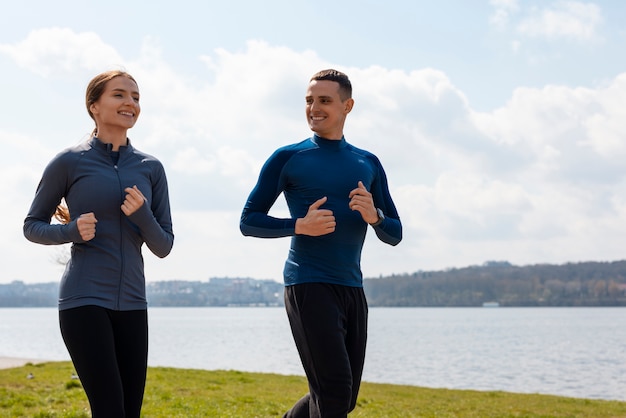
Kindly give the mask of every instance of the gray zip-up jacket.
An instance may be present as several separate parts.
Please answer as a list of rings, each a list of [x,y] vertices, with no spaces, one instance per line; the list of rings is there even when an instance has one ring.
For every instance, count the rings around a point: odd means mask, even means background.
[[[24,222],[24,235],[29,241],[47,245],[72,243],[71,258],[66,267],[60,284],[59,309],[63,310],[86,305],[95,305],[114,310],[128,310],[145,309],[147,305],[145,290],[144,265],[141,249],[143,242],[158,257],[165,257],[172,249],[174,238],[171,217],[167,181],[163,165],[155,158],[139,151],[130,144],[120,148],[118,162],[114,164],[111,154],[111,146],[94,137],[84,143],[67,149],[58,154],[45,169],[27,217]],[[136,185],[146,198],[145,204],[129,217],[120,210],[126,194],[124,189]],[[76,220],[80,215],[92,211],[97,219],[95,239],[83,241],[78,231]],[[63,197],[70,211],[71,222],[67,224],[51,223],[54,212]]]

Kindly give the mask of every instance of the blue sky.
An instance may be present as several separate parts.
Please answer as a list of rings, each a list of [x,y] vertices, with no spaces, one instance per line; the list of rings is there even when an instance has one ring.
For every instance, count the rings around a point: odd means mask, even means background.
[[[67,248],[39,246],[25,241],[20,229],[44,166],[59,150],[82,141],[94,127],[83,106],[85,85],[96,72],[123,67],[137,78],[142,96],[142,115],[129,135],[135,146],[158,157],[164,163],[170,184],[176,241],[172,254],[162,261],[146,252],[147,280],[190,279],[240,276],[280,280],[289,239],[263,240],[242,237],[238,229],[238,216],[263,162],[276,147],[310,136],[304,117],[304,93],[309,76],[318,70],[331,67],[347,72],[353,81],[356,104],[344,130],[347,140],[380,156],[404,225],[405,239],[398,247],[388,247],[369,235],[362,258],[365,277],[481,264],[488,260],[507,260],[515,264],[623,260],[623,238],[626,234],[626,106],[626,26],[626,3],[619,1],[524,1],[520,0],[409,2],[340,1],[329,7],[313,1],[269,1],[263,2],[153,2],[149,5],[94,1],[19,2],[4,11],[0,28],[0,92],[0,130],[2,183],[0,190],[6,210],[1,228],[0,250],[5,261],[0,283],[16,280],[35,282],[58,280],[63,267],[54,262]],[[277,216],[287,214],[283,203],[274,209]]]

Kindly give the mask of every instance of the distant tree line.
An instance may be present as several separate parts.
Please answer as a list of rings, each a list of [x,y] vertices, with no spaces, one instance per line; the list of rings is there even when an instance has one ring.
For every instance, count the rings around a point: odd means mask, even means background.
[[[505,261],[490,261],[482,265],[436,271],[425,271],[364,280],[364,287],[370,306],[407,307],[464,307],[481,306],[487,302],[495,302],[502,306],[626,306],[626,260],[611,262],[584,262],[559,265],[542,264],[523,266],[515,266]],[[257,280],[249,278],[212,278],[205,282],[176,280],[147,283],[146,289],[149,306],[283,306],[283,284],[273,280]],[[58,283],[25,284],[19,280],[8,284],[0,284],[0,307],[36,307],[57,306]]]
[[[146,294],[149,306],[176,306],[185,307],[216,306],[274,306],[283,305],[283,284],[272,280],[258,280],[247,278],[212,278],[208,281],[185,281],[179,280],[152,282],[146,283]],[[15,281],[9,284],[0,285],[0,307],[48,307],[57,306],[58,292],[58,282],[49,283],[27,284],[20,281]]]
[[[480,306],[487,302],[496,302],[501,306],[626,306],[626,261],[569,263],[562,265],[541,264],[524,266],[515,266],[507,262],[490,261],[478,266],[450,269],[443,271],[420,271],[415,273],[367,280],[363,284],[371,306],[469,307]]]
[[[272,280],[258,280],[247,278],[212,278],[208,282],[190,281],[165,281],[148,283],[146,290],[148,301],[151,306],[276,306],[283,305],[283,284]]]
[[[0,307],[49,307],[57,305],[58,293],[58,283],[54,282],[30,284],[26,284],[21,281],[14,281],[8,284],[0,284]]]

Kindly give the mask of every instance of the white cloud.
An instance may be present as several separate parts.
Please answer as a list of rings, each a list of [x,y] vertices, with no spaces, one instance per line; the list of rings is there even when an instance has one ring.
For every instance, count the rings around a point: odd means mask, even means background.
[[[619,98],[626,94],[625,75],[620,75],[611,84],[594,88],[571,88],[563,86],[547,86],[541,89],[520,88],[515,91],[511,100],[506,106],[489,113],[477,113],[472,115],[477,127],[495,142],[503,143],[526,160],[524,167],[532,167],[532,178],[563,182],[606,183],[616,176],[622,177],[621,161],[626,151],[626,145],[620,140],[626,132],[625,115]]]
[[[186,172],[192,175],[206,175],[215,170],[216,165],[214,159],[210,156],[206,157],[200,154],[200,152],[195,148],[189,147],[181,150],[177,153],[171,165],[172,169],[177,171]]]
[[[114,48],[104,43],[99,36],[91,32],[78,33],[66,28],[45,28],[32,31],[24,40],[17,44],[13,45],[0,44],[0,52],[8,55],[21,67],[44,77],[48,77],[57,74],[73,74],[78,69],[84,69],[94,71],[100,70],[104,67],[122,66],[123,60]]]
[[[490,4],[494,7],[494,11],[490,17],[490,23],[495,26],[499,28],[505,28],[508,24],[510,20],[511,16],[518,12],[520,8],[517,0],[490,0]]]
[[[555,3],[552,7],[533,10],[530,16],[525,18],[518,24],[517,28],[518,32],[524,35],[532,37],[544,37],[548,39],[555,39],[560,38],[573,39],[579,41],[585,41],[594,40],[599,38],[598,29],[603,20],[600,7],[592,3],[586,3],[575,1],[560,1]]]
[[[626,92],[626,73],[619,76],[607,87],[598,90],[597,95],[596,105],[590,108],[583,125],[586,129],[588,134],[585,139],[581,140],[581,145],[588,146],[603,158],[616,162],[621,161],[626,157],[626,123],[626,109],[623,105],[623,99]]]

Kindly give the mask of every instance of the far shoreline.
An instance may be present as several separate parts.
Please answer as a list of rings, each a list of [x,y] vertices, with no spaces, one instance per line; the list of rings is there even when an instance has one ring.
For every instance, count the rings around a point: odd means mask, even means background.
[[[22,367],[30,363],[33,364],[44,363],[53,360],[35,359],[26,358],[8,357],[0,356],[0,369],[4,369]]]

